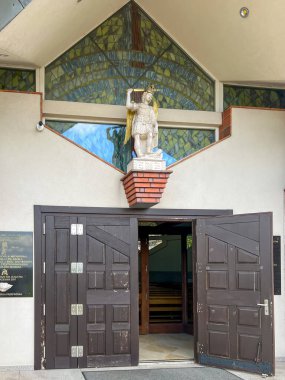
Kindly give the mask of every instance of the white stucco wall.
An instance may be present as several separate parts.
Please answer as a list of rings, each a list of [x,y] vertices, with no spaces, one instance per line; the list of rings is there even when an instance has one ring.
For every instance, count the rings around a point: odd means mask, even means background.
[[[40,96],[7,92],[0,92],[0,231],[33,231],[33,205],[112,207],[128,207],[121,182],[122,174],[48,130],[40,133],[35,130],[35,126],[40,119]],[[174,167],[159,208],[233,209],[235,213],[273,211],[274,220],[273,233],[282,236],[282,268],[284,268],[284,215],[283,194],[285,183],[285,112],[244,109],[233,109],[233,130],[232,137],[185,161]],[[0,298],[0,366],[33,365],[33,341],[34,330],[33,298],[20,298],[14,299]],[[285,338],[284,324],[285,320],[284,269],[282,275],[282,296],[275,296],[276,357],[285,357],[285,347],[282,343]]]
[[[123,175],[119,172],[48,130],[38,133],[35,127],[40,118],[40,96],[36,95],[5,92],[0,92],[0,231],[33,231],[33,205],[101,206],[106,207],[127,207],[127,203],[120,180]],[[33,365],[34,310],[32,298],[0,298],[0,366],[12,366]]]

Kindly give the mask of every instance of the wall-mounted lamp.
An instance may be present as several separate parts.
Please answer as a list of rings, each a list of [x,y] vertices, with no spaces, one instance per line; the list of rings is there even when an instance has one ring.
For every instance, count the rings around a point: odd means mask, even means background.
[[[39,121],[36,126],[36,130],[39,132],[42,132],[44,129],[44,123],[41,121]]]
[[[244,18],[248,17],[249,13],[249,9],[246,7],[242,7],[240,10],[240,15],[243,19]]]

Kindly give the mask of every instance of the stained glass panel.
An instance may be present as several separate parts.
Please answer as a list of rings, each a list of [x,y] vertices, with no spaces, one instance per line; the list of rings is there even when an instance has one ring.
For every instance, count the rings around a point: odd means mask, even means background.
[[[250,87],[228,85],[224,85],[224,110],[230,106],[242,106],[255,107],[278,108],[285,108],[285,90],[264,88]]]
[[[132,144],[131,140],[124,146],[125,125],[97,124],[48,120],[45,123],[51,128],[82,147],[123,171],[127,172],[127,165],[135,154],[132,149]],[[159,148],[163,150],[163,157],[166,161],[166,165],[168,166],[197,151],[214,142],[215,142],[215,131],[202,129],[171,128],[159,127]]]
[[[82,147],[123,171],[126,171],[128,162],[132,159],[131,140],[124,146],[125,126],[120,125],[102,124],[98,124],[56,121],[47,120],[46,123],[48,126]]]
[[[35,74],[35,70],[27,70],[7,68],[0,68],[0,90],[10,90],[21,91],[34,92],[36,89]]]
[[[214,81],[185,53],[159,28],[134,2],[130,2],[52,63],[46,67],[45,94],[46,99],[124,105],[126,101],[126,89],[131,88],[145,88],[152,82],[159,90],[157,97],[161,108],[203,110],[214,111]]]
[[[166,161],[167,166],[186,157],[203,148],[215,142],[215,131],[211,130],[199,129],[163,128],[159,127],[159,146],[163,151],[163,157]]]

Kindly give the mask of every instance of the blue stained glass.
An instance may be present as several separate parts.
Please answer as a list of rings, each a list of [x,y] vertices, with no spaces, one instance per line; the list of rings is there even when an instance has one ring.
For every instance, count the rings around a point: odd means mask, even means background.
[[[112,125],[108,126],[99,124],[100,125],[78,123],[74,126],[62,134],[84,148],[97,155],[101,158],[108,162],[112,163],[112,158],[114,151],[114,147],[111,141],[108,140],[107,135],[108,131],[111,137],[114,133],[114,128],[118,128],[118,126]]]
[[[109,163],[124,171],[128,162],[131,160],[131,145],[130,144],[123,145],[124,131],[126,127],[119,125],[93,124],[80,123],[76,123],[71,127],[61,134],[77,144]]]
[[[163,152],[162,159],[166,161],[166,166],[168,166],[176,162],[178,160],[176,159],[170,155],[168,154],[164,151]]]
[[[46,124],[51,128],[62,134],[65,137],[119,169],[126,173],[128,164],[132,158],[136,156],[132,148],[132,141],[130,140],[124,146],[125,129],[125,125],[107,124],[100,124],[73,122],[55,121],[47,120]],[[169,128],[159,127],[159,147],[163,153],[163,158],[168,166],[186,157],[212,143],[215,141],[215,130],[176,128]]]

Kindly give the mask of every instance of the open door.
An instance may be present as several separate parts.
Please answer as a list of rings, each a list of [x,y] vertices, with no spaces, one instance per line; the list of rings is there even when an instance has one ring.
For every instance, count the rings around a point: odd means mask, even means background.
[[[273,280],[272,237],[272,213],[261,213],[200,219],[196,220],[196,288],[195,292],[197,304],[196,317],[196,359],[201,364],[272,375],[274,371]]]

